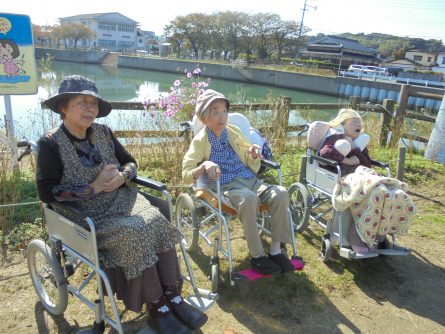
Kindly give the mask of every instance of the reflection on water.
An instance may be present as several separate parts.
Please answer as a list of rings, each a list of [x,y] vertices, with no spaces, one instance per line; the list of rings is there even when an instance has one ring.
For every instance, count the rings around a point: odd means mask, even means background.
[[[49,121],[56,124],[59,122],[57,115],[47,115],[48,111],[41,111],[40,102],[57,93],[58,86],[63,77],[74,74],[82,75],[94,80],[102,96],[108,101],[135,101],[154,100],[163,92],[168,92],[174,81],[179,78],[186,78],[180,73],[176,74],[88,64],[79,64],[54,61],[51,66],[51,72],[44,73],[38,68],[39,78],[38,91],[36,95],[11,96],[12,105],[16,136],[20,138],[37,139],[50,125],[44,123]],[[293,102],[310,102],[327,103],[340,101],[336,97],[252,84],[240,83],[216,79],[211,79],[209,88],[222,92],[234,103],[266,102],[269,96],[277,97],[281,95],[290,96]],[[114,111],[104,121],[115,129],[125,129],[138,124],[138,128],[152,128],[157,126],[156,121],[143,116],[141,112],[136,112],[130,121],[125,120],[133,111]],[[290,115],[290,124],[300,124],[305,122],[309,113],[292,111]],[[330,111],[318,111],[310,114],[318,119],[329,119],[337,110]],[[0,103],[0,114],[5,115],[4,103]],[[4,128],[4,116],[0,121],[0,128]],[[205,78],[205,68],[202,76]]]

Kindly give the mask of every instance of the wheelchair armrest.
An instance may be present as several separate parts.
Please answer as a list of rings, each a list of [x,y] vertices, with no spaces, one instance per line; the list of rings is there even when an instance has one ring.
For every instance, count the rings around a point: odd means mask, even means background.
[[[132,180],[132,182],[145,187],[159,191],[163,191],[167,190],[167,186],[164,184],[160,182],[153,180],[152,179],[140,176],[136,176],[136,178]]]
[[[374,166],[376,166],[382,168],[389,168],[389,164],[374,160],[371,160],[371,164]]]
[[[332,167],[336,167],[340,165],[339,164],[337,161],[329,159],[314,155],[312,155],[308,158],[311,159],[313,159],[330,166]]]
[[[62,203],[54,201],[55,202],[47,203],[52,207],[56,207],[61,210],[67,213],[72,215],[81,220],[83,220],[88,217],[87,211],[81,208],[73,203],[68,202],[64,203]]]
[[[274,169],[280,169],[280,165],[279,163],[264,159],[261,159],[261,165],[264,166]]]

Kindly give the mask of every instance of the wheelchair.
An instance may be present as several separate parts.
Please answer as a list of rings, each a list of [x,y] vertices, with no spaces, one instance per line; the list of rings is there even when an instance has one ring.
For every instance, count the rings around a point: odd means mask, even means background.
[[[211,281],[211,292],[217,293],[220,275],[220,254],[228,260],[228,274],[230,286],[234,286],[237,281],[246,280],[252,280],[239,272],[234,272],[229,223],[230,219],[237,216],[237,211],[223,195],[220,188],[220,180],[216,181],[217,193],[213,192],[200,184],[199,179],[197,184],[187,188],[186,192],[179,193],[175,206],[175,217],[176,225],[184,235],[184,246],[187,251],[192,252],[197,248],[200,238],[213,249],[210,264],[209,277]],[[259,207],[259,215],[257,221],[259,232],[271,236],[269,206],[262,203]],[[282,185],[282,177],[280,164],[269,160],[261,159],[261,171],[264,172],[269,169],[276,171],[278,179],[278,185]],[[292,232],[292,255],[291,260],[297,270],[302,270],[304,266],[302,258],[297,255],[296,236]],[[296,231],[290,210],[288,210],[290,226],[292,231]],[[243,115],[237,114],[238,120],[242,116],[244,124],[249,121]],[[241,128],[248,139],[248,134],[242,129],[250,129],[244,125]],[[229,113],[229,124],[238,125],[231,122],[231,118]]]
[[[307,144],[306,155],[302,157],[299,182],[292,183],[288,190],[290,199],[290,209],[297,230],[300,234],[307,229],[311,219],[325,230],[322,237],[321,258],[323,262],[327,262],[331,259],[334,245],[339,244],[339,256],[349,259],[362,259],[374,257],[381,255],[408,255],[410,251],[406,248],[397,246],[396,234],[390,234],[392,241],[385,239],[385,248],[362,254],[356,252],[349,248],[349,242],[346,237],[348,230],[353,227],[354,221],[350,210],[338,211],[332,207],[332,197],[334,188],[337,184],[341,187],[341,170],[338,162],[318,156],[318,150],[322,147],[325,137],[315,140],[309,137],[315,135],[310,130],[311,126],[317,127],[314,123],[305,125],[303,130],[300,134],[307,132]],[[391,171],[388,164],[374,160],[371,165],[384,169],[387,177],[391,177]],[[330,171],[336,168],[336,172]],[[325,167],[330,166],[331,170]]]
[[[92,219],[88,217],[88,213],[84,212],[73,206],[57,203],[50,204],[43,204],[43,210],[49,237],[47,241],[36,239],[30,242],[26,251],[28,267],[34,288],[44,308],[53,315],[62,315],[66,309],[68,302],[68,293],[78,298],[95,313],[95,321],[92,328],[80,331],[79,333],[104,333],[105,323],[111,326],[120,334],[124,333],[122,324],[112,288],[105,272],[99,260],[96,239],[96,232],[95,225]],[[187,273],[181,273],[180,289],[184,280],[191,283],[194,294],[184,299],[190,304],[204,311],[211,307],[218,295],[197,287],[186,250],[184,240],[181,240],[180,246]],[[159,208],[160,212],[171,221],[171,199],[165,184],[139,176],[132,181],[138,186],[149,190],[151,192],[139,192],[155,206]],[[88,299],[83,292],[85,288],[96,277],[98,299],[92,300]],[[70,278],[80,266],[88,268],[89,274],[84,276],[82,282],[77,286]],[[56,207],[72,217],[76,217],[86,224],[82,226],[54,211]],[[108,295],[111,308],[111,313],[105,309],[105,295]],[[139,333],[153,333],[150,328],[146,327]]]

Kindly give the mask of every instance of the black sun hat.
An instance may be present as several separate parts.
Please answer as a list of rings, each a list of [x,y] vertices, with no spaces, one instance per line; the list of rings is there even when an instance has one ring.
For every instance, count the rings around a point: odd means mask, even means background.
[[[110,103],[106,101],[98,94],[98,90],[94,82],[87,78],[82,76],[76,75],[71,75],[65,77],[61,82],[59,87],[58,94],[44,101],[43,104],[56,113],[60,113],[58,106],[60,102],[68,98],[78,95],[85,95],[92,96],[98,99],[99,111],[97,117],[104,117],[108,115],[111,111],[112,107]]]

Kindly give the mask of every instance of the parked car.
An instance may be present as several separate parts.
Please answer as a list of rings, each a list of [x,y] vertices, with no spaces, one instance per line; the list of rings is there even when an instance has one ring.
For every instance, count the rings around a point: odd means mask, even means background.
[[[348,71],[352,72],[356,72],[363,73],[364,71],[364,67],[366,66],[355,64],[353,64],[349,66]]]
[[[369,74],[384,75],[388,75],[388,72],[386,68],[382,67],[373,66],[367,65],[369,66],[364,66],[364,68],[363,72]]]

